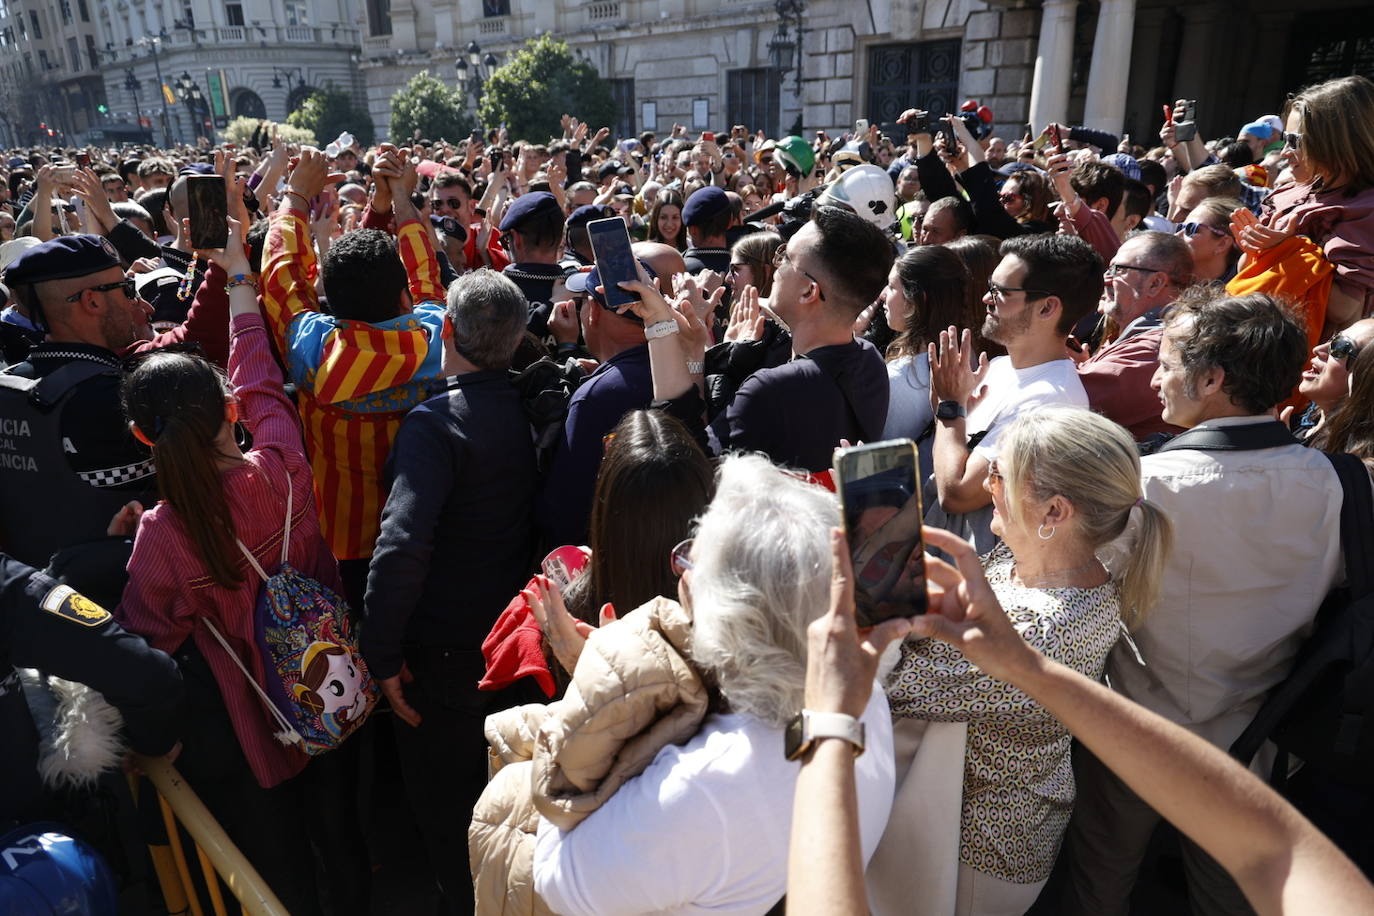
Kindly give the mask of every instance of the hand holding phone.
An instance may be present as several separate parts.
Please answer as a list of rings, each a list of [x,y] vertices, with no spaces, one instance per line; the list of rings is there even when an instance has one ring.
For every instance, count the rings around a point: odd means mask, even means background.
[[[839,449],[835,453],[834,476],[853,567],[857,623],[864,628],[889,619],[927,613],[927,601],[919,465],[915,446],[911,439],[899,439]]]
[[[620,283],[639,279],[626,224],[619,216],[587,222],[588,235],[595,257],[596,265],[604,300],[613,309],[617,311],[632,303],[639,301],[639,296],[620,287]]]
[[[228,201],[224,179],[217,175],[187,175],[188,203],[191,247],[197,250],[222,249],[228,244]]]

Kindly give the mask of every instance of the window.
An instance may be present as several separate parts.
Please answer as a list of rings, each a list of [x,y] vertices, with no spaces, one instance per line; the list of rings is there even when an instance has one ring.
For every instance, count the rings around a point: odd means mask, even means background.
[[[238,2],[227,2],[225,5],[226,21],[226,25],[240,27],[245,26],[245,22],[242,3]]]
[[[948,39],[913,43],[875,46],[869,50],[868,63],[869,75],[866,114],[890,136],[903,136],[906,130],[895,123],[904,110],[914,107],[933,112],[956,112],[960,53],[960,39]]]
[[[510,5],[509,0],[483,0],[483,13],[484,17],[490,17],[505,16],[510,14]]]
[[[286,16],[286,24],[289,26],[303,26],[308,24],[308,11],[307,4],[298,0],[288,0],[284,5]]]
[[[615,137],[626,139],[636,136],[635,86],[633,78],[609,79],[615,113],[615,121],[612,126]]]
[[[42,70],[46,71],[51,69],[46,49],[39,49],[38,54],[39,62]]]
[[[751,133],[762,129],[771,137],[779,136],[778,124],[780,103],[781,71],[773,68],[753,68],[728,71],[727,94],[728,125],[743,124]]]
[[[64,24],[70,24],[72,20],[71,8],[69,0],[60,0],[60,10],[62,18]]]
[[[90,34],[85,35],[86,52],[88,61],[89,69],[96,72],[100,69],[99,58],[94,36]]]
[[[35,40],[41,40],[43,36],[40,22],[37,11],[30,9],[29,13],[33,36]]]
[[[69,61],[73,71],[78,72],[82,71],[82,63],[78,43],[75,37],[69,37],[66,41]]]
[[[373,36],[392,35],[392,26],[390,12],[390,0],[367,0],[367,7],[369,34]]]
[[[87,0],[78,0],[78,8],[82,22],[91,22]]]

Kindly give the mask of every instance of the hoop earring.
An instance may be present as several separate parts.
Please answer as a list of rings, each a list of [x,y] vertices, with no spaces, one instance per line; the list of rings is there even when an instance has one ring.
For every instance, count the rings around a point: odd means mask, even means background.
[[[1050,527],[1048,535],[1044,533],[1045,525],[1042,523],[1037,530],[1037,535],[1044,540],[1051,540],[1057,529],[1054,527]]]

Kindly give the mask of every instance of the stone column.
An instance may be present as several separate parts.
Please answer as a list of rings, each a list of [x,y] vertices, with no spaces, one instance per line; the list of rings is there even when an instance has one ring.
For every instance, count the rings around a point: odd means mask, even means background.
[[[1220,5],[1209,4],[1204,6],[1188,5],[1178,8],[1184,18],[1181,46],[1174,82],[1176,98],[1198,99],[1206,95],[1210,81],[1211,59],[1216,52],[1214,43],[1215,27],[1222,14]]]
[[[1130,67],[1135,10],[1135,0],[1101,0],[1085,103],[1085,126],[1118,134],[1123,128]]]
[[[1066,121],[1071,79],[1075,16],[1078,0],[1044,0],[1039,41],[1034,69],[1028,118],[1038,131],[1048,123]]]
[[[1161,105],[1174,100],[1163,98],[1163,91],[1159,87],[1159,67],[1156,59],[1163,40],[1164,24],[1168,11],[1164,8],[1146,8],[1136,11],[1133,48],[1139,47],[1142,52],[1138,66],[1134,67],[1129,75],[1125,129],[1131,130],[1132,141],[1148,148],[1158,144],[1157,130],[1162,122]]]

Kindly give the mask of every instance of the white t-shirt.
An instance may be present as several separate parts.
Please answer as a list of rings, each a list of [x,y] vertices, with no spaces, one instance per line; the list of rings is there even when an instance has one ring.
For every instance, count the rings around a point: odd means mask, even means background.
[[[800,763],[785,761],[783,731],[745,714],[710,715],[697,735],[685,745],[665,747],[643,773],[627,782],[600,808],[570,832],[541,819],[533,865],[535,890],[553,911],[567,916],[660,913],[765,914],[785,894],[793,796]],[[877,684],[865,712],[866,752],[855,762],[863,861],[870,859],[886,826],[894,794],[895,770],[890,712],[883,689]]]
[[[985,397],[969,412],[966,429],[970,436],[986,430],[986,434],[973,452],[990,461],[996,457],[998,440],[1012,421],[1022,414],[1046,405],[1064,405],[1088,408],[1089,402],[1074,362],[1067,358],[1054,360],[1019,370],[1013,367],[1009,356],[1001,356],[992,360],[984,380]]]
[[[1046,362],[1019,370],[1013,367],[1009,356],[992,359],[984,382],[984,396],[969,413],[966,423],[966,433],[970,436],[987,431],[972,453],[990,462],[997,457],[999,440],[1009,426],[1018,416],[1044,406],[1057,405],[1089,407],[1088,398],[1073,361],[1067,358]],[[992,513],[991,503],[971,512],[955,515],[947,514],[937,501],[933,476],[925,487],[926,524],[945,529],[969,541],[981,555],[998,543],[990,528]]]

